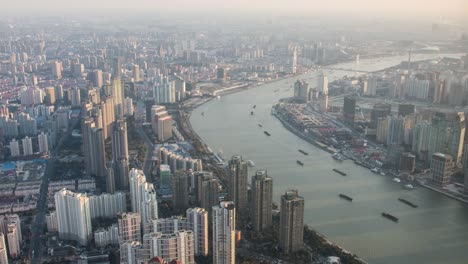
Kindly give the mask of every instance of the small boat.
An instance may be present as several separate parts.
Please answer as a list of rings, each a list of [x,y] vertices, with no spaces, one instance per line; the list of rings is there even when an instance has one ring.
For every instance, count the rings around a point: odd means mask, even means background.
[[[272,136],[271,135],[268,131],[264,131],[264,134],[268,136]]]
[[[256,105],[254,105],[253,107],[255,110],[256,106]]]
[[[382,176],[386,176],[387,175],[383,172],[380,172],[381,177]]]
[[[397,183],[400,183],[402,181],[398,178],[393,178],[392,180]]]
[[[255,163],[251,160],[247,160],[249,161],[247,163],[249,167],[255,167]]]
[[[258,124],[259,127],[262,127],[262,124]]]
[[[251,111],[251,115],[254,115],[254,113],[255,112]]]
[[[406,189],[410,189],[408,190],[414,189],[414,186],[410,184],[408,184],[404,185],[405,190]]]
[[[381,215],[386,218],[392,221],[397,222],[400,220],[396,217],[390,214],[383,212]]]
[[[337,152],[333,154],[332,157],[334,159],[339,161],[343,161],[345,159],[344,156]]]
[[[377,168],[372,168],[371,171],[375,173],[378,173],[379,172]]]
[[[204,116],[204,112],[202,112],[201,115]]]
[[[339,197],[345,199],[349,201],[352,201],[354,199],[344,194],[339,194]]]
[[[408,205],[414,208],[416,208],[419,206],[407,200],[402,198],[398,198],[399,201]]]
[[[298,160],[296,161],[298,165],[299,163],[300,166],[304,166],[304,163]]]
[[[298,151],[303,154],[305,155],[309,155],[309,153],[308,153],[303,150],[299,149]]]
[[[336,169],[332,169],[333,171],[343,176],[346,176],[347,174],[341,171]]]

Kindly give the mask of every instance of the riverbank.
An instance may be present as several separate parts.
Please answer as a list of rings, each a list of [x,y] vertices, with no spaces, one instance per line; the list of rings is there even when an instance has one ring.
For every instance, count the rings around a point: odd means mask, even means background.
[[[328,254],[342,258],[343,263],[366,263],[356,255],[326,239],[323,235],[305,225],[304,230],[305,235],[304,242],[307,248],[311,242],[315,243],[315,247],[322,249],[317,252],[310,252],[313,253]],[[213,158],[213,153],[209,147],[194,130],[190,121],[193,110],[212,100],[205,100],[205,101],[186,109],[183,117],[181,117],[179,121],[185,135],[191,140],[193,145],[199,147],[196,147],[199,157],[206,157],[205,161],[210,167],[218,170],[223,169],[216,165],[217,161]],[[310,143],[330,153],[334,151],[320,145],[316,142],[310,142]],[[254,88],[261,85],[254,85],[250,87],[241,89],[237,89],[228,93],[229,94],[248,89]],[[276,79],[268,83],[275,82],[295,77],[295,76],[287,77]],[[304,140],[308,140],[307,139],[303,134]],[[293,128],[289,131],[294,132]],[[300,132],[297,136],[301,137]]]

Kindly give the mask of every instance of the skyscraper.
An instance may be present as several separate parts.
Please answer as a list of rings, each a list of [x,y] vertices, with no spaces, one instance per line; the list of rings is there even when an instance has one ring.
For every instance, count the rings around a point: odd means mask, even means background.
[[[61,79],[62,77],[62,65],[59,61],[55,61],[52,65],[52,73],[53,77],[57,79]]]
[[[149,231],[152,220],[157,219],[158,219],[159,215],[158,208],[158,204],[157,195],[153,185],[154,184],[146,183],[145,186],[143,197],[141,208],[141,213],[142,219],[143,229],[145,233]]]
[[[86,194],[76,193],[63,189],[55,193],[55,202],[57,215],[59,238],[66,240],[74,240],[82,245],[86,245],[92,238],[91,216],[90,214],[89,199]]]
[[[114,77],[115,78],[120,78],[122,70],[122,62],[120,57],[117,57],[113,58],[113,63],[112,67],[113,69],[112,74]]]
[[[106,160],[103,129],[98,128],[96,123],[93,118],[84,118],[82,122],[82,132],[83,150],[85,165],[86,172],[90,175],[95,175],[99,177],[106,177],[106,168],[105,166]]]
[[[245,211],[247,208],[247,186],[248,170],[248,166],[246,162],[242,160],[242,156],[233,156],[229,163],[228,188],[228,200],[232,201],[236,206],[237,211]]]
[[[280,227],[280,246],[283,252],[287,254],[290,254],[295,252],[303,247],[303,232],[304,226],[303,222],[304,214],[304,199],[297,194],[299,193],[295,190],[290,190],[285,193],[281,198]]]
[[[448,154],[452,156],[456,165],[460,165],[462,160],[463,149],[465,134],[465,116],[464,112],[458,112],[451,120],[448,136],[447,142],[448,148]]]
[[[194,233],[195,242],[194,240],[195,255],[201,255],[205,256],[208,255],[208,211],[202,208],[190,208],[186,210],[187,220],[190,225],[190,228]]]
[[[182,264],[195,264],[195,259],[194,254],[195,250],[194,245],[194,235],[192,231],[188,230],[182,230],[169,234],[165,234],[157,232],[153,233],[145,234],[143,240],[143,251],[141,255],[146,264],[151,258],[160,257],[169,261],[177,261]]]
[[[117,216],[118,221],[119,233],[119,243],[121,244],[127,242],[137,241],[141,242],[141,217],[139,213],[119,213]]]
[[[179,210],[184,210],[188,208],[189,206],[189,192],[188,187],[189,181],[189,177],[185,172],[181,171],[176,171],[176,172],[172,178],[172,197],[173,205],[174,209]]]
[[[201,180],[199,187],[200,191],[199,192],[199,199],[200,207],[201,207],[211,212],[212,207],[217,205],[219,202],[219,184],[217,180],[211,176],[212,177],[208,177],[205,175],[203,175],[200,180]]]
[[[352,126],[354,125],[355,113],[356,101],[357,100],[353,97],[346,96],[345,98],[344,96],[343,115],[343,116],[345,124]]]
[[[122,86],[122,83],[120,78],[115,78],[112,80],[111,87],[111,94],[113,98],[114,102],[114,109],[115,118],[118,119],[122,117],[123,117],[123,108],[124,90]]]
[[[20,156],[20,153],[19,142],[15,139],[14,138],[10,141],[9,146],[11,154],[12,157],[16,157]]]
[[[264,170],[260,170],[252,177],[251,190],[252,193],[251,198],[252,198],[251,205],[251,213],[254,227],[255,231],[260,232],[264,230],[272,224],[272,205],[273,183],[273,179],[266,174],[268,173]]]
[[[113,160],[115,164],[115,170],[114,176],[117,184],[116,185],[117,189],[122,190],[128,190],[129,183],[128,172],[129,174],[128,161],[129,156],[128,152],[128,148],[127,127],[125,119],[119,119],[113,123],[112,136],[112,148]]]
[[[145,193],[146,178],[143,172],[134,168],[130,171],[129,175],[130,179],[130,198],[131,202],[132,212],[139,213],[141,214],[141,209],[143,197],[144,191]]]
[[[213,239],[213,264],[235,264],[236,262],[235,254],[236,226],[236,211],[234,202],[228,201],[230,202],[221,202],[219,206],[214,206],[212,210],[212,223],[213,233],[212,231]]]

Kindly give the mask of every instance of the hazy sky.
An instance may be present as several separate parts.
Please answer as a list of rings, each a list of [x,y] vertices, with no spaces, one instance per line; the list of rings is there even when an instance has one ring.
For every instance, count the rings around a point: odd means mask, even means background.
[[[129,11],[130,9],[148,12],[152,10],[191,11],[199,10],[224,12],[257,11],[280,13],[286,13],[295,12],[317,14],[347,13],[356,14],[368,14],[372,16],[413,16],[417,17],[428,16],[433,17],[468,16],[468,0],[0,0],[1,11],[16,11],[53,12],[59,9],[71,12],[80,10],[103,11],[110,8]]]

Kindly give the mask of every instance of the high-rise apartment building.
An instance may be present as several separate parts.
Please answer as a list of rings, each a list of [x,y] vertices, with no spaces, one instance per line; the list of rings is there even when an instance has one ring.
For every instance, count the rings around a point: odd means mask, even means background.
[[[189,224],[190,231],[191,229],[194,234],[194,247],[195,255],[200,255],[207,256],[209,247],[208,246],[208,211],[202,208],[190,208],[186,210],[187,220]]]
[[[248,166],[246,162],[242,160],[242,156],[233,156],[229,163],[228,188],[228,200],[234,202],[238,211],[245,211],[247,208],[247,190],[248,170]]]
[[[174,209],[179,210],[186,210],[189,206],[189,177],[186,172],[181,171],[177,171],[172,178],[172,197],[173,205]]]
[[[118,119],[122,117],[123,117],[123,107],[124,91],[121,80],[120,78],[115,78],[112,80],[111,89],[111,94],[113,98],[114,102],[114,108],[115,118]]]
[[[280,219],[280,246],[283,252],[287,254],[293,253],[299,250],[303,247],[303,234],[304,226],[303,222],[304,214],[304,199],[300,196],[296,190],[290,190],[285,193],[281,198]]]
[[[119,233],[119,243],[121,244],[127,242],[137,241],[141,242],[141,217],[139,213],[119,213],[117,216],[118,221]]]
[[[0,264],[6,264],[10,263],[8,261],[7,249],[5,241],[5,237],[3,233],[0,233]]]
[[[55,202],[57,215],[59,238],[66,240],[74,240],[82,245],[86,245],[92,238],[91,217],[89,203],[89,199],[86,194],[76,193],[63,189],[55,193]]]
[[[16,157],[20,156],[20,152],[19,143],[16,139],[13,138],[10,142],[9,144],[10,152],[12,157]]]
[[[260,232],[271,226],[272,222],[272,206],[273,184],[273,179],[266,174],[268,173],[264,170],[260,170],[252,177],[251,190],[251,214],[255,231]]]
[[[105,145],[105,141],[103,133],[103,129],[97,127],[96,121],[92,118],[84,118],[82,122],[82,131],[83,149],[85,164],[85,168],[88,175],[95,175],[99,177],[106,177],[106,160]]]
[[[450,181],[453,165],[454,162],[452,156],[441,153],[434,153],[432,156],[431,166],[432,176],[432,181],[436,184],[440,186],[444,186],[448,184]]]
[[[48,135],[43,132],[40,132],[42,133],[38,135],[38,140],[39,152],[42,153],[47,153],[49,149],[48,142]]]
[[[116,186],[118,190],[128,190],[129,184],[129,166],[128,161],[129,157],[128,150],[127,125],[125,119],[119,119],[113,123],[112,136],[112,149],[113,159],[115,166],[114,176],[116,181]]]
[[[22,139],[23,154],[24,156],[28,156],[33,155],[32,139],[30,137],[26,136],[26,137]]]
[[[346,96],[344,99],[343,111],[343,115],[344,121],[347,125],[353,126],[354,125],[355,115],[356,99],[353,97]]]
[[[89,196],[89,200],[90,208],[91,219],[102,218],[112,218],[116,217],[118,213],[125,212],[127,211],[126,206],[126,194],[123,192],[116,192],[112,194],[105,193],[98,195],[93,195]]]
[[[236,211],[234,202],[230,201],[225,202],[221,202],[219,206],[213,207],[212,211],[212,215],[213,257],[213,263],[218,264],[236,264],[235,252],[236,230]]]

